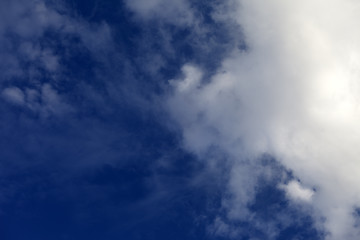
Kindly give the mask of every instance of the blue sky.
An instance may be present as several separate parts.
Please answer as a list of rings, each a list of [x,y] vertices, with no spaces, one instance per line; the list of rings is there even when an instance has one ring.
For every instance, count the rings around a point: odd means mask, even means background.
[[[350,0],[288,2],[279,0],[262,1],[234,0],[111,0],[107,1],[93,0],[3,0],[0,4],[0,240],[138,239],[293,240],[353,240],[359,237],[360,166],[358,162],[360,133],[360,83],[360,31],[356,23],[360,20],[355,11],[360,5]]]

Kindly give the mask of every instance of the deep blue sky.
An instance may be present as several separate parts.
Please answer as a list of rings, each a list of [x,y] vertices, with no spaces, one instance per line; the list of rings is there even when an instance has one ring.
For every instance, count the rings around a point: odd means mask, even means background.
[[[215,1],[191,1],[192,6],[201,17],[201,22],[209,31],[202,41],[212,41],[211,48],[201,48],[194,39],[193,29],[185,25],[181,26],[152,19],[140,19],[120,0],[103,1],[95,0],[69,0],[65,1],[45,1],[46,8],[69,20],[60,26],[55,25],[36,27],[39,22],[31,16],[37,16],[40,12],[30,12],[41,2],[5,1],[0,4],[2,18],[0,51],[1,87],[3,94],[0,104],[0,240],[85,239],[89,240],[106,239],[174,239],[233,239],[228,235],[215,234],[211,229],[216,218],[225,214],[220,202],[227,194],[225,190],[227,165],[219,166],[216,172],[208,171],[203,161],[183,148],[181,134],[161,104],[169,91],[168,80],[181,76],[181,67],[188,62],[201,66],[211,76],[233,45],[246,50],[245,43],[232,39],[229,27],[213,20],[211,16]],[[248,206],[262,224],[271,221],[280,212],[299,220],[294,224],[282,228],[277,240],[304,239],[322,239],[320,234],[314,228],[312,219],[290,205],[283,192],[276,188],[277,181],[261,183],[254,202]],[[268,239],[268,235],[247,221],[228,223],[243,231],[235,239]],[[53,67],[46,65],[46,53],[57,57],[57,65]],[[73,31],[64,29],[72,20],[83,27]],[[265,159],[264,164],[276,165],[273,159]],[[9,94],[20,98],[7,97],[5,89],[12,89]],[[24,51],[26,44],[32,46],[32,50]],[[33,58],[29,51],[40,52]],[[34,98],[30,98],[30,90],[34,90]],[[23,92],[16,96],[15,88]],[[45,21],[50,22],[46,14]],[[104,31],[105,24],[109,32]]]

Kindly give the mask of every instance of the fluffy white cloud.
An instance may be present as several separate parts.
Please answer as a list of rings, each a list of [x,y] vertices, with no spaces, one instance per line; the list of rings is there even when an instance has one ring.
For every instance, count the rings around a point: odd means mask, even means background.
[[[279,186],[284,189],[289,197],[295,200],[305,201],[307,202],[311,201],[312,198],[314,194],[314,191],[310,189],[304,187],[297,181],[293,180],[288,183],[289,184],[283,184]]]
[[[360,202],[360,147],[360,53],[359,2],[350,0],[312,0],[298,1],[272,0],[268,1],[252,0],[232,1],[238,4],[238,8],[233,17],[242,28],[247,45],[247,51],[236,50],[224,61],[217,74],[200,86],[192,87],[190,80],[198,78],[200,70],[184,71],[185,76],[175,87],[175,92],[169,99],[169,109],[182,128],[185,147],[201,156],[209,149],[216,146],[229,156],[236,166],[243,165],[245,170],[250,159],[255,165],[258,158],[264,154],[271,154],[287,168],[292,170],[305,186],[318,189],[314,195],[310,189],[305,189],[296,182],[290,182],[285,188],[290,198],[306,200],[315,209],[316,219],[325,218],[324,226],[330,232],[326,239],[337,240],[351,240],[359,238],[359,229],[355,228],[354,209]],[[230,216],[240,217],[246,213],[242,211],[255,188],[253,171],[231,171],[229,188],[240,204],[236,205],[236,200],[228,207]]]

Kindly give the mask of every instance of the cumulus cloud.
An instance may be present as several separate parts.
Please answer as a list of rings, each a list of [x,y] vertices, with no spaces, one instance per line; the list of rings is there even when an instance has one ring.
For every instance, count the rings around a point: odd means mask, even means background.
[[[283,0],[259,1],[238,0],[232,2],[238,6],[237,11],[231,13],[234,19],[242,28],[247,46],[246,51],[237,49],[223,62],[217,73],[197,87],[191,83],[198,78],[200,71],[203,76],[206,69],[198,69],[191,72],[184,69],[184,77],[178,80],[179,84],[173,84],[175,91],[168,101],[169,110],[182,129],[185,147],[201,157],[206,156],[206,152],[215,147],[224,152],[239,169],[247,169],[264,154],[270,154],[299,178],[304,186],[293,180],[283,187],[290,199],[302,200],[316,209],[314,214],[316,219],[325,219],[324,226],[329,233],[326,239],[337,240],[350,240],[359,238],[359,229],[354,227],[355,223],[353,212],[360,202],[359,146],[360,136],[360,84],[359,80],[360,62],[360,33],[358,12],[360,3],[348,0],[287,1]],[[239,201],[232,201],[232,205],[227,207],[231,216],[241,218],[255,188],[253,171],[230,172],[229,189]],[[310,188],[318,189],[315,194]]]

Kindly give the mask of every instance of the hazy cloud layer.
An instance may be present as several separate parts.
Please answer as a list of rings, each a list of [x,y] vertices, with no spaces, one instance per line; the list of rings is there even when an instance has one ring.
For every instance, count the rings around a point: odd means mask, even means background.
[[[194,25],[195,18],[193,15],[193,11],[188,1],[179,0],[175,0],[170,3],[164,0],[124,0],[129,9],[133,11],[137,16],[145,20],[160,20],[164,21],[178,25]]]

